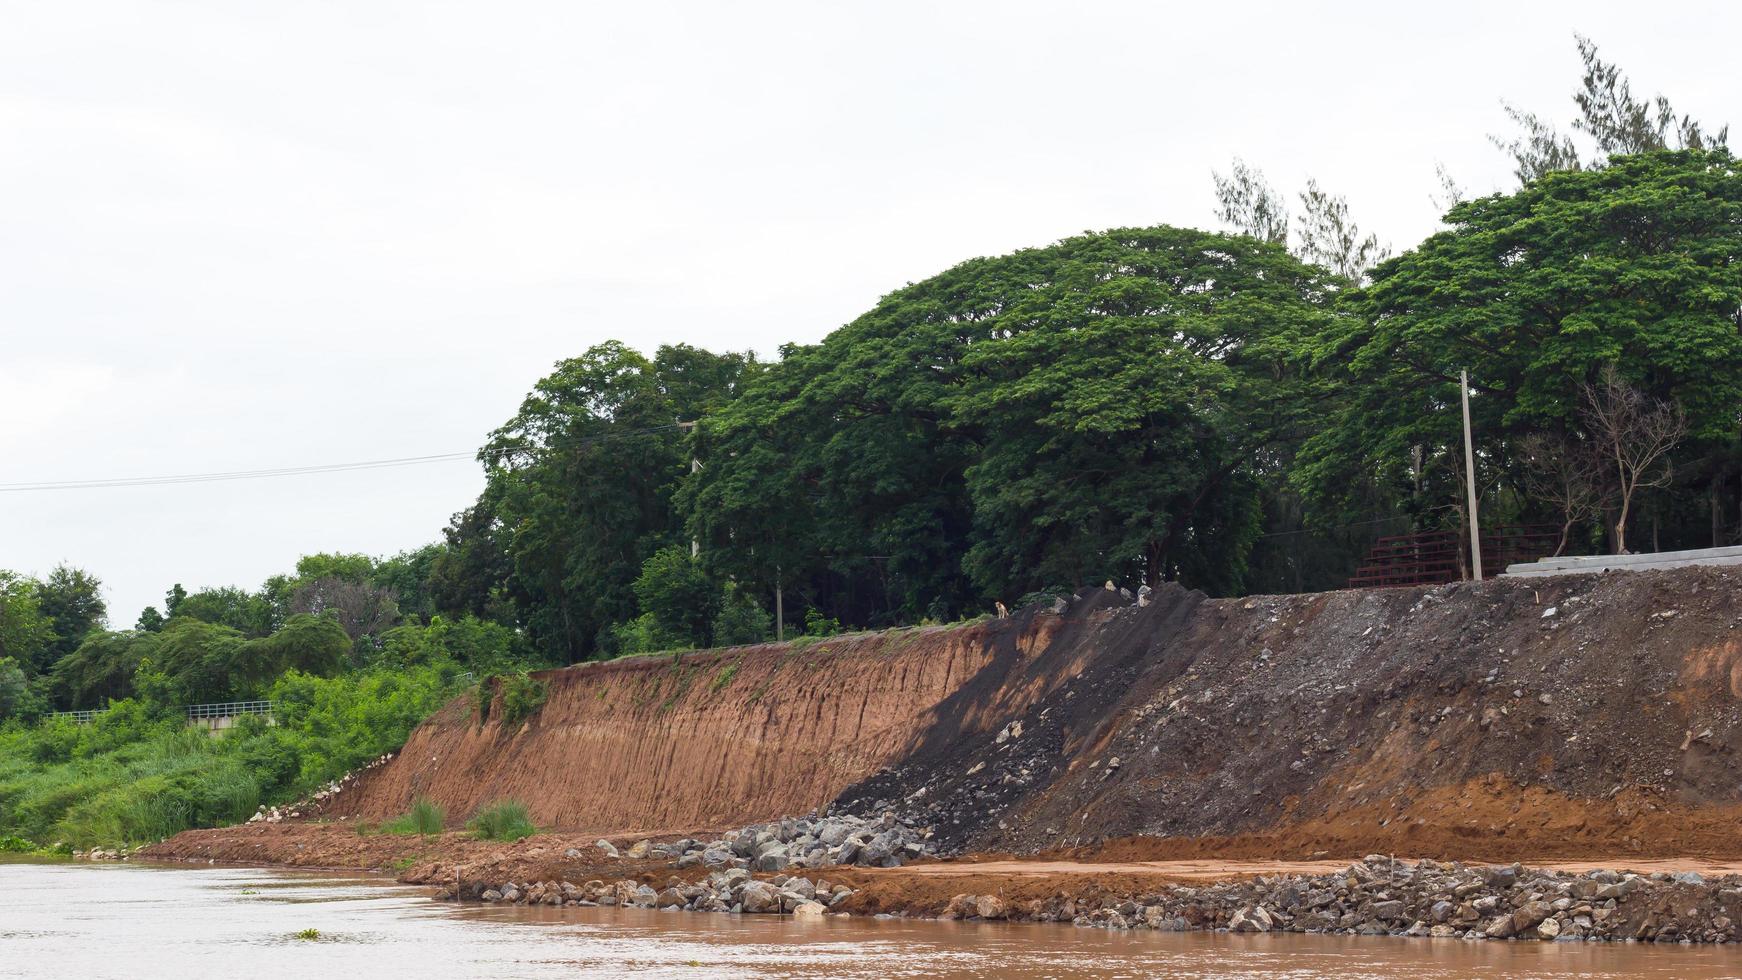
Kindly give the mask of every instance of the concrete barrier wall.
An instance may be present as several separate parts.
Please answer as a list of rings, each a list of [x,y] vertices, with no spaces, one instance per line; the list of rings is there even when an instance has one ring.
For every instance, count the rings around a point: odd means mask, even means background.
[[[1591,574],[1609,571],[1635,571],[1667,569],[1694,566],[1742,565],[1742,545],[1716,548],[1654,553],[1547,558],[1531,563],[1522,563],[1509,566],[1504,574],[1513,577],[1542,577],[1573,574]]]

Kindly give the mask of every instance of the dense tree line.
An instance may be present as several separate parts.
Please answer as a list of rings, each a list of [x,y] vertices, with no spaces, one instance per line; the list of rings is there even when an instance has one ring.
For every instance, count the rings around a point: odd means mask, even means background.
[[[1518,109],[1519,139],[1495,141],[1517,161],[1519,189],[1470,200],[1447,178],[1445,229],[1397,256],[1355,224],[1346,202],[1309,180],[1294,214],[1257,171],[1240,163],[1216,184],[1231,235],[1164,227],[1118,229],[964,264],[897,291],[817,344],[786,346],[774,362],[671,346],[646,357],[613,342],[559,365],[480,453],[490,485],[450,526],[432,594],[525,629],[542,651],[564,660],[765,636],[768,619],[812,631],[954,618],[1047,589],[1091,581],[1180,582],[1220,594],[1336,587],[1381,531],[1464,527],[1457,377],[1471,373],[1481,504],[1489,521],[1562,527],[1565,549],[1724,544],[1741,532],[1742,175],[1715,133],[1656,99],[1636,98],[1623,75],[1581,38],[1585,67],[1571,136]],[[1617,447],[1636,445],[1654,418],[1659,449],[1629,464]]]
[[[81,570],[62,565],[39,581],[0,569],[0,720],[37,717],[53,709],[100,708],[110,702],[137,699],[162,708],[261,697],[287,674],[328,677],[375,668],[396,669],[453,664],[452,674],[468,669],[478,676],[546,665],[517,626],[456,609],[443,616],[430,594],[436,560],[448,554],[444,546],[434,545],[385,559],[353,554],[315,554],[300,559],[293,574],[272,576],[259,588],[218,587],[189,592],[178,583],[168,590],[162,608],[147,607],[131,629],[108,630],[100,580]]]

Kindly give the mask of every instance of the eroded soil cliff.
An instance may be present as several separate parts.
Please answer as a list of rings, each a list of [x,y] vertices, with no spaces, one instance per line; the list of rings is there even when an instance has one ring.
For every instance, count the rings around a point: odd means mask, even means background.
[[[1026,854],[1054,851],[1126,858],[1214,855],[1300,858],[1384,851],[1417,856],[1495,858],[1627,854],[1740,855],[1742,672],[1740,574],[1719,568],[1221,601],[1166,587],[1145,604],[1098,587],[1063,605],[969,626],[913,630],[597,665],[544,673],[550,698],[528,722],[507,727],[458,702],[417,731],[401,754],[334,800],[326,815],[375,820],[403,812],[417,794],[436,798],[456,821],[499,797],[526,801],[540,825],[581,833],[682,832],[738,825],[833,805],[863,812],[890,810],[933,827],[946,848]]]

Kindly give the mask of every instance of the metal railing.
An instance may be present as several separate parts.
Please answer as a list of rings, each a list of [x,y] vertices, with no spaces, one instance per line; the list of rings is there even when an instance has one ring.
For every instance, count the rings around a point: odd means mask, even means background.
[[[52,717],[57,720],[66,719],[82,724],[90,722],[101,709],[83,709],[81,710],[57,711],[52,713]]]
[[[276,702],[265,700],[190,705],[186,707],[188,720],[195,720],[231,717],[248,714],[272,714],[276,706]]]

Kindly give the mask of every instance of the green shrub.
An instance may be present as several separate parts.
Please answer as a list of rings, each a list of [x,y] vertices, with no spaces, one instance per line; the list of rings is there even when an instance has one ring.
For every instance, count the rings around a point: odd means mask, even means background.
[[[824,637],[837,635],[843,632],[842,624],[836,619],[824,616],[821,611],[813,608],[807,611],[805,617],[805,635],[812,637]]]
[[[469,694],[477,724],[483,726],[489,719],[491,705],[497,685],[497,678],[490,676],[483,678],[473,686]]]
[[[714,625],[714,641],[717,646],[732,646],[766,642],[772,635],[772,619],[751,594],[731,581],[724,586],[719,612]]]
[[[507,842],[515,842],[534,834],[538,831],[531,821],[527,808],[515,800],[500,800],[482,809],[466,825],[478,839]]]
[[[442,833],[446,819],[444,808],[426,797],[419,796],[414,802],[410,814],[414,824],[421,835],[428,836]]]
[[[515,674],[502,678],[502,719],[505,726],[517,725],[531,716],[544,704],[548,692],[546,683],[525,674]]]
[[[691,645],[683,638],[663,631],[651,613],[646,613],[634,619],[614,626],[604,631],[602,647],[609,656],[616,657],[686,649]]]
[[[269,696],[278,702],[275,726],[250,717],[219,738],[186,727],[185,719],[142,700],[116,702],[87,725],[48,721],[32,726],[8,725],[0,729],[0,834],[38,841],[65,840],[81,848],[151,842],[187,829],[244,821],[260,805],[296,800],[386,752],[399,749],[412,729],[453,694],[453,663],[323,678],[292,671],[271,685]]]

